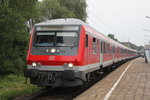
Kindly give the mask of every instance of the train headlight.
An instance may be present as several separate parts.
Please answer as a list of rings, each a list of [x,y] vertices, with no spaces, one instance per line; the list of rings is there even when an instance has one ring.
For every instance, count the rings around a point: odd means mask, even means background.
[[[37,67],[37,63],[35,62],[33,62],[32,65],[32,67]]]
[[[69,63],[68,66],[70,68],[72,68],[74,66],[73,63]]]
[[[57,50],[53,48],[52,50],[51,48],[51,53],[55,53],[56,51]]]

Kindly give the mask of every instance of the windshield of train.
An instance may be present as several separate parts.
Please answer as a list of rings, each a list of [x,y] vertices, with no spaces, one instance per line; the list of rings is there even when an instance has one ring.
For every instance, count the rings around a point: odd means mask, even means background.
[[[69,32],[65,31],[67,32],[63,31],[65,32],[62,31],[58,32],[60,31],[56,32],[56,31],[54,32],[36,32],[35,41],[34,46],[39,46],[50,47],[48,46],[52,47],[51,46],[55,47],[56,45],[56,47],[69,46],[73,46],[77,45],[77,32]]]

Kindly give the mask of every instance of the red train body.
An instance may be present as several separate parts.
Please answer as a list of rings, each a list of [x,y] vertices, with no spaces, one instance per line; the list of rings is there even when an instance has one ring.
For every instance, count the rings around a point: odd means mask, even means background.
[[[105,36],[91,27],[85,23],[77,19],[54,19],[56,20],[52,20],[40,23],[35,25],[31,33],[30,43],[28,52],[27,61],[27,69],[25,73],[25,76],[30,78],[31,79],[31,83],[34,84],[42,86],[50,86],[54,87],[63,86],[70,87],[82,85],[85,82],[90,80],[91,78],[91,74],[96,71],[97,72],[101,72],[103,68],[131,58],[137,57],[138,55],[137,51],[126,47],[119,43]]]

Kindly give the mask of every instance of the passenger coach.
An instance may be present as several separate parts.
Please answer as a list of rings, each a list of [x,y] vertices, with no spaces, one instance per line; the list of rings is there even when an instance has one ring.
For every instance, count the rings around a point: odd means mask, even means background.
[[[126,47],[119,43],[105,36],[91,27],[85,23],[77,19],[56,19],[54,20],[46,21],[35,25],[32,30],[30,39],[30,43],[28,52],[27,61],[27,69],[25,73],[25,76],[31,79],[31,83],[36,85],[43,86],[48,86],[57,87],[62,86],[71,87],[76,86],[83,85],[84,82],[87,82],[93,80],[96,74],[99,74],[103,69],[104,68],[111,65],[115,65],[117,63],[137,56],[137,51]]]

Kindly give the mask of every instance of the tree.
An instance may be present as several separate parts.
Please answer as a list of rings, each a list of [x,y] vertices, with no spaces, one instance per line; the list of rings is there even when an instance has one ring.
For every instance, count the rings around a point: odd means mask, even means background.
[[[62,3],[60,4],[64,6],[75,14],[76,17],[75,18],[81,19],[81,20],[86,22],[87,14],[86,9],[87,7],[86,0],[59,0],[60,3]]]
[[[4,0],[0,5],[0,40],[1,38],[0,45],[0,73],[2,74],[13,73],[22,71],[25,66],[25,60],[27,52],[28,43],[29,39],[29,34],[27,34],[27,28],[25,24],[25,23],[27,20],[36,18],[37,17],[33,14],[37,13],[33,6],[37,5],[36,4],[36,0],[25,0],[27,1],[21,0]]]
[[[117,41],[119,40],[115,38],[114,34],[108,34],[108,37],[116,41]]]
[[[42,17],[41,21],[42,20],[47,20],[61,18],[75,18],[82,19],[80,20],[86,21],[86,15],[87,17],[86,10],[86,4],[85,0],[43,0],[43,2],[40,2],[39,5],[39,10]]]
[[[71,18],[78,18],[84,21],[86,20],[86,4],[85,0],[43,0],[43,2],[37,2],[37,0],[3,0],[0,4],[0,40],[1,38],[0,45],[0,73],[3,74],[11,73],[20,72],[24,69],[25,65],[27,51],[29,38],[28,29],[26,23],[27,21],[31,20],[37,22],[49,19],[70,17]]]

